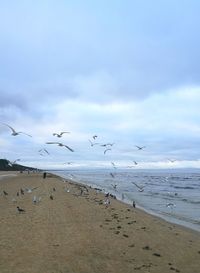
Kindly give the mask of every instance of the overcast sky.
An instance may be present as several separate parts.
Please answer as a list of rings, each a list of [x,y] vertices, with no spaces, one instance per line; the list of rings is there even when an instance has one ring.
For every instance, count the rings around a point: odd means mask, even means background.
[[[200,167],[200,56],[199,16],[200,0],[152,0],[68,1],[36,1],[9,1],[0,1],[0,122],[0,158],[6,158],[10,160],[21,159],[21,164],[44,168],[53,167],[69,167],[68,162],[72,162],[72,166],[110,166],[112,162],[122,167],[148,168]],[[89,142],[95,134],[99,136],[94,140],[100,144],[115,143],[104,155],[105,147],[99,145],[91,146]],[[12,136],[9,128],[2,123],[6,123],[16,130],[32,135],[32,138],[25,135]],[[71,147],[75,152],[70,152],[67,148],[45,143],[51,141],[59,141]],[[59,138],[51,134],[62,131],[70,131]],[[138,150],[136,146],[145,146],[144,150]],[[47,149],[49,153],[39,151],[41,149]],[[133,161],[137,161],[139,165],[134,165]]]

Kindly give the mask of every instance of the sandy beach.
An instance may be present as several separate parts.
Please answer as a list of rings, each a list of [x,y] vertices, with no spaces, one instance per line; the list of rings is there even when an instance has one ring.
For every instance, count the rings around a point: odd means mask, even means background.
[[[200,265],[200,233],[191,230],[165,221],[111,198],[109,205],[103,204],[106,198],[102,193],[88,187],[68,181],[50,174],[44,179],[41,173],[34,173],[0,172],[0,213],[1,217],[0,232],[0,273],[7,273],[92,273],[119,273],[140,272],[165,273],[170,272],[199,273]],[[26,211],[19,213],[17,206]]]

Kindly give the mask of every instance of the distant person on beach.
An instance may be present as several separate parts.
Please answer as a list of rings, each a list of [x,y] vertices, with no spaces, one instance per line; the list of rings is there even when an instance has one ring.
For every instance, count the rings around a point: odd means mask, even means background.
[[[47,178],[46,177],[46,172],[44,172],[43,175],[43,179]]]
[[[104,204],[106,205],[106,209],[110,204],[110,201],[108,197],[104,202]]]
[[[132,205],[135,209],[136,205],[136,204],[134,200]]]

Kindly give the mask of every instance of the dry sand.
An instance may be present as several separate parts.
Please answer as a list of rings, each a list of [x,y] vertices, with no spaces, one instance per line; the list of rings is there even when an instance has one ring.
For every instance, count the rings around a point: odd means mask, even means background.
[[[0,273],[90,273],[118,273],[141,272],[164,273],[171,272],[200,273],[200,233],[172,224],[115,200],[111,198],[111,203],[107,208],[103,202],[105,198],[103,194],[97,194],[95,190],[88,188],[88,192],[78,184],[63,182],[61,178],[48,174],[46,179],[42,179],[42,174],[18,174],[14,176],[1,176],[4,172],[0,172],[0,215],[1,219],[0,228]],[[19,189],[39,187],[31,193],[16,195]],[[33,195],[41,198],[40,202],[33,204]],[[19,213],[15,207],[25,208],[25,213]],[[54,200],[49,199],[51,194]],[[3,194],[3,190],[9,194]]]

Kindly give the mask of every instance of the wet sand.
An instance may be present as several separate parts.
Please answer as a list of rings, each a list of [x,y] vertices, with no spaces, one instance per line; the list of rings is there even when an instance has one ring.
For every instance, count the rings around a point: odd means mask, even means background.
[[[1,176],[8,172],[0,172],[0,214],[1,219],[0,230],[0,273],[7,273],[84,273],[119,273],[140,272],[165,273],[169,272],[200,273],[200,233],[167,222],[114,199],[110,198],[111,203],[107,207],[104,203],[105,197],[102,193],[98,193],[93,189],[71,182],[49,174],[44,180],[41,173],[35,174],[13,173],[17,176]],[[33,201],[34,197],[42,199],[34,205]],[[26,211],[19,214],[17,206]],[[36,188],[30,193],[26,192],[28,188]],[[24,195],[19,190],[23,188]]]

